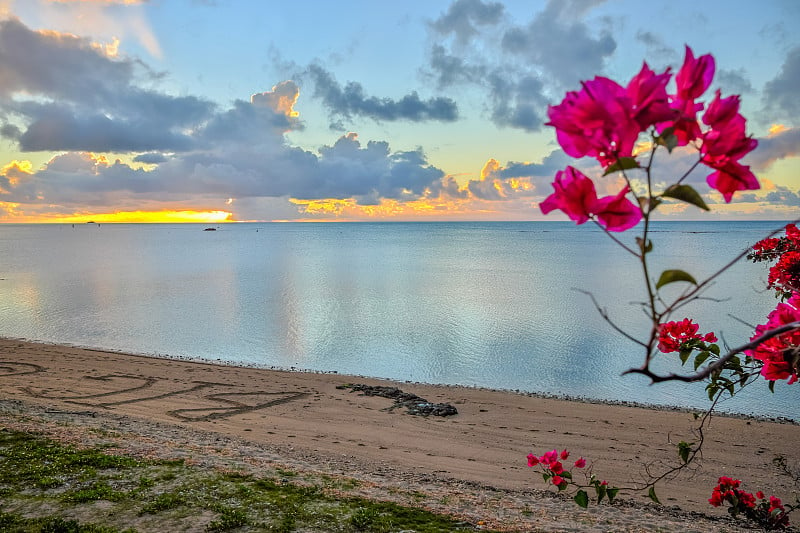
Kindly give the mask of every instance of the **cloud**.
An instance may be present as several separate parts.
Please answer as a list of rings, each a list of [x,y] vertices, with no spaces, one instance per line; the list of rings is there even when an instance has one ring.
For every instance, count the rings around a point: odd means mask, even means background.
[[[478,0],[461,0],[453,3],[447,12],[429,24],[433,37],[428,64],[422,72],[441,89],[477,86],[487,93],[486,111],[495,125],[533,132],[541,129],[550,95],[560,93],[566,88],[574,88],[580,80],[602,71],[606,60],[616,50],[616,42],[608,31],[602,30],[597,36],[582,19],[599,2],[590,0],[563,2],[552,0],[527,23],[513,24],[503,16],[502,6]]]
[[[414,122],[431,121],[454,122],[458,117],[458,109],[454,100],[444,97],[436,97],[423,101],[415,91],[397,100],[366,95],[362,84],[355,82],[349,82],[343,87],[339,84],[331,73],[318,65],[310,65],[306,71],[314,85],[314,96],[319,97],[333,115],[348,118],[356,116],[366,117],[378,121],[397,121],[402,120]]]
[[[606,58],[611,56],[616,49],[616,42],[609,31],[601,31],[599,35],[594,36],[590,27],[578,18],[599,2],[583,1],[573,1],[569,2],[550,0],[543,11],[537,14],[527,25],[510,27],[504,34],[502,40],[502,47],[505,52],[516,55],[540,67],[567,89],[573,87],[580,81],[603,71]]]
[[[791,191],[788,187],[778,186],[775,190],[768,193],[765,198],[769,203],[796,207],[800,207],[800,190],[796,191]]]
[[[33,31],[16,19],[0,20],[0,117],[6,116],[0,132],[3,136],[17,140],[22,151],[63,150],[108,151],[187,150],[193,145],[188,131],[200,125],[211,116],[214,106],[211,102],[192,96],[176,97],[140,87],[135,84],[136,74],[150,77],[151,71],[138,61],[111,57],[87,39],[51,31]]]
[[[485,3],[480,0],[455,0],[448,8],[447,12],[431,23],[432,28],[441,35],[448,35],[453,34],[460,45],[464,45],[473,37],[479,33],[478,26],[492,26],[499,22],[504,13],[504,5],[498,2],[489,2]]]
[[[759,144],[757,148],[747,156],[744,162],[750,165],[756,170],[762,171],[766,170],[777,161],[783,159],[800,155],[800,128],[793,128],[791,129],[783,129],[774,134],[767,137],[758,139]]]
[[[764,89],[764,100],[765,106],[768,111],[780,113],[784,118],[796,123],[800,120],[800,100],[797,96],[800,83],[800,45],[788,51],[780,72],[776,77],[765,84]]]

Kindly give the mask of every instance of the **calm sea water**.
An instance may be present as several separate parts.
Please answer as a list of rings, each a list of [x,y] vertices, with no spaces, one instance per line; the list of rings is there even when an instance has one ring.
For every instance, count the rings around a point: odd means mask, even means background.
[[[600,399],[701,407],[707,404],[702,385],[664,384],[650,387],[642,376],[619,376],[623,370],[641,363],[641,349],[609,328],[581,289],[590,290],[614,320],[634,335],[644,336],[648,326],[634,300],[641,297],[641,277],[634,260],[595,228],[548,221],[544,223],[399,223],[227,224],[212,232],[195,225],[0,225],[0,335],[157,355],[177,356],[263,366],[290,367],[406,380],[499,388]],[[773,222],[664,222],[655,225],[653,258],[659,268],[683,268],[698,276],[711,273],[735,254],[782,224]],[[760,324],[777,302],[764,288],[767,267],[740,261],[705,294],[711,298],[688,307],[686,312],[733,347],[748,339],[753,329],[741,323]],[[723,410],[800,419],[800,385],[779,384],[772,395],[761,382],[722,406]],[[668,369],[671,359],[664,355],[661,368]]]

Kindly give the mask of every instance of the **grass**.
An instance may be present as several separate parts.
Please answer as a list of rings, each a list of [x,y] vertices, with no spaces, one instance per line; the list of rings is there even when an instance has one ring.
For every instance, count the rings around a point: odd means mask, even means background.
[[[405,530],[426,533],[475,530],[475,526],[416,507],[335,495],[330,492],[332,480],[322,475],[317,479],[278,469],[272,472],[272,477],[257,477],[245,472],[221,471],[184,464],[180,461],[147,461],[111,453],[101,448],[77,449],[34,434],[0,430],[0,532],[89,532],[106,533],[144,531],[251,531],[284,532],[298,531],[387,533]]]

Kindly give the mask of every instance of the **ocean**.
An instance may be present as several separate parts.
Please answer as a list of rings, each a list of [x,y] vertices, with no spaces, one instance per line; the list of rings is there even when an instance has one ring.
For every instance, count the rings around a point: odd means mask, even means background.
[[[634,336],[645,336],[648,324],[637,301],[643,301],[642,276],[635,259],[591,225],[577,226],[568,222],[390,222],[382,223],[227,223],[207,232],[203,225],[161,224],[0,225],[0,336],[162,356],[190,358],[241,365],[334,372],[407,381],[495,388],[598,400],[703,408],[709,404],[702,384],[649,384],[644,377],[620,374],[642,362],[644,350],[613,330],[582,291],[590,291],[615,323]],[[778,222],[657,222],[653,229],[653,272],[680,267],[699,279],[716,271],[732,257],[782,224]],[[676,319],[688,316],[732,347],[744,343],[778,301],[765,289],[767,266],[741,261],[722,275],[703,296]],[[773,395],[762,380],[720,406],[723,411],[800,420],[800,385],[777,384]],[[679,370],[675,356],[658,355],[658,369]],[[618,236],[633,247],[633,233]],[[681,288],[678,283],[665,289],[668,295]]]

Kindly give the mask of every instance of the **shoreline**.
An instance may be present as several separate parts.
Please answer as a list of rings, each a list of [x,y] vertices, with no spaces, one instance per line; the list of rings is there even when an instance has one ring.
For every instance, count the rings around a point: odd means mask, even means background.
[[[689,414],[705,412],[704,409],[676,405],[596,398],[563,394],[554,394],[516,389],[499,388],[476,385],[454,384],[409,380],[401,380],[378,376],[342,373],[335,370],[323,370],[309,369],[291,366],[285,367],[274,365],[247,364],[231,360],[203,358],[156,353],[150,354],[77,344],[35,340],[13,337],[0,337],[0,341],[4,340],[43,345],[78,349],[91,352],[108,353],[140,358],[183,362],[225,367],[293,373],[327,375],[379,381],[391,383],[435,387],[478,390],[520,395],[534,398],[599,405],[630,407],[655,411],[677,412]],[[800,420],[789,417],[750,414],[746,413],[715,410],[713,416],[754,421],[761,421],[800,426]]]
[[[349,477],[361,481],[361,491],[376,498],[406,497],[415,491],[425,495],[424,504],[436,510],[467,514],[491,527],[555,530],[556,522],[595,524],[585,530],[682,531],[739,530],[724,520],[725,510],[712,508],[707,502],[717,477],[725,475],[742,479],[744,490],[763,490],[791,502],[795,488],[788,477],[779,475],[771,461],[779,455],[797,463],[798,425],[715,415],[707,432],[702,465],[657,488],[663,507],[650,503],[643,494],[625,492],[623,505],[590,507],[586,512],[553,494],[536,470],[527,467],[525,455],[566,448],[594,463],[594,473],[617,486],[675,462],[675,442],[693,439],[694,418],[685,412],[544,398],[510,391],[399,382],[331,373],[291,372],[173,359],[0,338],[0,424],[40,429],[67,440],[110,439],[109,432],[120,435],[116,445],[140,455],[177,454],[202,464],[234,463],[258,469],[281,464],[306,472]],[[390,409],[391,401],[338,388],[355,380],[377,386],[393,385],[434,402],[451,403],[459,413],[450,417],[421,417]]]

